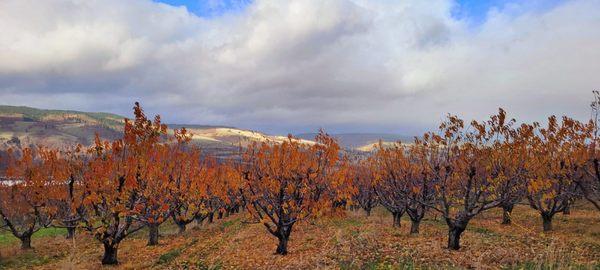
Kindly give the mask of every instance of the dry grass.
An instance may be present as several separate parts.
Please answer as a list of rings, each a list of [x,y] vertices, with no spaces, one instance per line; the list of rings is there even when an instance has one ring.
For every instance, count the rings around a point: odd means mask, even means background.
[[[327,218],[311,223],[303,223],[294,228],[289,248],[290,254],[286,256],[273,255],[276,244],[275,238],[271,237],[260,224],[246,224],[243,213],[197,228],[192,228],[183,236],[176,235],[173,225],[166,224],[161,227],[161,245],[147,248],[144,232],[122,242],[119,253],[120,265],[108,269],[140,269],[144,268],[161,269],[426,269],[452,268],[497,269],[600,269],[600,213],[584,206],[575,208],[570,216],[557,215],[554,222],[555,232],[547,234],[541,233],[541,219],[526,206],[518,206],[514,212],[515,225],[507,226],[500,225],[501,212],[496,210],[485,213],[470,223],[462,239],[463,248],[459,251],[446,250],[446,227],[441,219],[430,216],[423,222],[420,236],[409,236],[409,222],[404,218],[402,228],[391,228],[391,217],[384,209],[378,209],[367,219],[362,212],[348,212],[346,217]],[[32,252],[19,252],[17,242],[10,242],[1,247],[0,268],[43,269],[101,269],[99,261],[102,254],[101,246],[87,235],[79,235],[75,242],[67,241],[61,236],[51,236],[34,239],[33,244],[36,249]]]

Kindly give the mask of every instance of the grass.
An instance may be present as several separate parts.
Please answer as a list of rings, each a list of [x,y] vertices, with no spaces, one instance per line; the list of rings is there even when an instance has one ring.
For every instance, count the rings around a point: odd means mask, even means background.
[[[12,234],[5,232],[4,232],[0,234],[0,245],[6,245],[11,244],[16,241],[19,240],[12,235]]]
[[[362,225],[362,221],[358,219],[352,218],[349,218],[345,219],[334,219],[332,223],[338,228],[343,229],[348,229],[354,227],[358,227]]]
[[[276,238],[267,233],[263,225],[246,223],[247,217],[244,212],[190,229],[183,235],[177,234],[177,227],[168,221],[160,227],[161,237],[157,246],[147,247],[146,231],[142,231],[123,241],[120,246],[119,255],[120,265],[113,269],[234,269],[468,269],[600,269],[600,220],[600,213],[587,207],[573,209],[573,214],[555,219],[555,232],[542,233],[539,215],[527,207],[521,205],[515,208],[513,218],[514,224],[510,226],[500,225],[502,212],[496,209],[484,213],[472,220],[462,238],[462,248],[458,251],[451,251],[445,248],[447,227],[439,217],[427,216],[421,225],[421,235],[409,236],[410,224],[407,219],[403,219],[401,228],[392,228],[392,217],[384,210],[378,207],[369,218],[361,211],[348,211],[344,217],[327,217],[297,224],[291,236],[288,256],[273,255],[277,242]],[[35,249],[27,252],[19,251],[19,241],[8,234],[0,234],[0,269],[100,269],[101,245],[89,235],[78,234],[75,242],[64,239],[65,231],[58,229],[44,229],[34,236],[32,243]]]
[[[214,264],[207,264],[205,261],[201,260],[197,262],[197,268],[201,270],[218,270],[222,269],[222,265],[221,262],[217,262]]]
[[[567,268],[560,265],[544,263],[538,263],[530,261],[518,265],[505,267],[501,268],[504,270],[547,270],[564,269],[583,270],[592,269],[596,270],[600,270],[600,264],[596,264],[595,266],[577,265],[578,264],[571,265]]]
[[[166,264],[172,261],[181,255],[182,249],[178,248],[171,250],[164,254],[163,254],[159,257],[158,264]]]
[[[67,232],[68,231],[64,228],[57,228],[51,227],[49,228],[44,228],[37,232],[37,233],[33,236],[38,238],[47,237],[66,236]]]
[[[52,237],[62,236],[66,236],[66,229],[62,228],[57,228],[51,227],[49,228],[43,228],[41,229],[32,236],[32,239]],[[19,239],[13,236],[11,232],[6,231],[2,231],[1,233],[0,231],[0,246],[5,245],[10,245],[15,243],[19,243]]]
[[[467,229],[473,232],[485,235],[486,237],[490,237],[495,238],[499,236],[498,234],[491,230],[487,228],[482,227],[470,226],[472,227],[468,227]]]
[[[0,260],[0,269],[11,269],[29,267],[41,266],[47,264],[51,262],[56,259],[60,257],[40,256],[33,251],[29,251],[14,257],[7,260]]]
[[[374,270],[395,269],[399,269],[396,266],[388,262],[383,262],[379,260],[375,260],[373,261],[368,261],[363,263],[359,265],[351,262],[350,263],[346,262],[342,262],[338,267],[342,270],[352,270],[357,269]]]
[[[237,225],[241,225],[240,220],[241,219],[237,218],[232,220],[227,220],[222,223],[221,223],[220,227],[222,231],[226,230],[226,229]]]

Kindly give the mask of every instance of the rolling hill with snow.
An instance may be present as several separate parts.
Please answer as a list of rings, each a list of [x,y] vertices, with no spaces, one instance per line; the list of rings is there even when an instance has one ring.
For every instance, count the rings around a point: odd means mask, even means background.
[[[47,110],[21,106],[0,106],[0,149],[6,149],[10,147],[20,146],[41,145],[62,148],[77,144],[87,146],[92,144],[96,133],[103,139],[114,139],[122,137],[124,116],[107,113],[84,112],[67,110]],[[238,152],[240,147],[245,147],[254,142],[267,142],[280,143],[288,138],[284,136],[268,135],[257,131],[247,130],[224,126],[168,124],[169,129],[185,127],[193,134],[193,142],[207,151],[217,155],[228,155]],[[310,140],[301,139],[301,143],[315,143]]]
[[[111,140],[122,137],[124,116],[108,113],[86,112],[67,110],[47,110],[21,106],[6,106],[0,105],[0,149],[5,149],[16,146],[43,145],[62,148],[77,144],[88,146],[92,144],[96,133],[102,138]],[[243,148],[255,142],[263,142],[280,143],[288,139],[287,136],[271,135],[256,131],[225,126],[168,124],[170,130],[177,128],[185,127],[193,134],[192,141],[203,148],[207,152],[219,156],[235,155]],[[411,141],[412,137],[393,134],[359,133],[346,133],[342,134],[332,134],[340,143],[342,147],[351,150],[368,152],[373,150],[380,139],[387,144],[397,141],[407,142]],[[312,144],[317,133],[303,133],[295,136],[303,143]]]

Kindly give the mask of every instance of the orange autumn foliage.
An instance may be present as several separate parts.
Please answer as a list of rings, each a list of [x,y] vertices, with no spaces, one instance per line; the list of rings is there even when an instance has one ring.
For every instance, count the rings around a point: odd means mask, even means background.
[[[563,117],[562,121],[558,121],[555,116],[550,116],[546,127],[541,129],[539,124],[534,123],[533,127],[538,136],[532,136],[529,144],[526,167],[528,172],[527,198],[531,207],[539,212],[542,217],[545,231],[552,230],[552,218],[557,213],[566,211],[577,195],[578,191],[578,181],[586,176],[584,169],[588,160],[587,154],[588,148],[586,144],[591,135],[592,127],[567,117]]]
[[[23,249],[30,248],[31,235],[42,228],[50,226],[59,209],[55,202],[62,199],[59,188],[68,179],[68,171],[64,169],[66,162],[57,150],[40,147],[25,148],[17,152],[9,151],[9,166],[6,173],[8,181],[2,181],[0,188],[0,214],[3,220],[3,229],[9,230],[13,235],[21,240]]]
[[[304,145],[289,135],[288,139],[280,144],[273,144],[265,143],[251,145],[243,156],[241,171],[243,182],[244,196],[249,213],[266,227],[267,231],[279,239],[279,243],[276,253],[281,254],[287,254],[287,242],[292,231],[294,224],[312,215],[317,215],[329,208],[343,189],[345,178],[340,175],[336,165],[339,160],[339,146],[333,138],[321,132],[316,138],[316,143],[312,145]]]

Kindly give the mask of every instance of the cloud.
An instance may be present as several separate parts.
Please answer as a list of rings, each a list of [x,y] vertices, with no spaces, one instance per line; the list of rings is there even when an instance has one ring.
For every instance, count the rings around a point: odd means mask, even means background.
[[[457,18],[451,14],[458,4],[448,0],[423,1],[347,0],[330,1],[314,0],[280,1],[256,0],[241,11],[208,18],[198,17],[185,9],[145,0],[61,1],[6,0],[0,4],[0,103],[127,113],[135,100],[140,100],[150,113],[160,113],[169,122],[209,124],[226,124],[278,133],[307,131],[322,127],[335,131],[362,131],[419,132],[435,126],[446,113],[456,113],[467,118],[483,118],[502,106],[517,117],[526,121],[541,120],[550,114],[567,114],[584,119],[587,115],[591,90],[600,86],[600,0],[567,1],[549,8],[539,9],[534,5],[511,4],[507,9],[493,9],[481,25],[473,27],[467,18]]]

